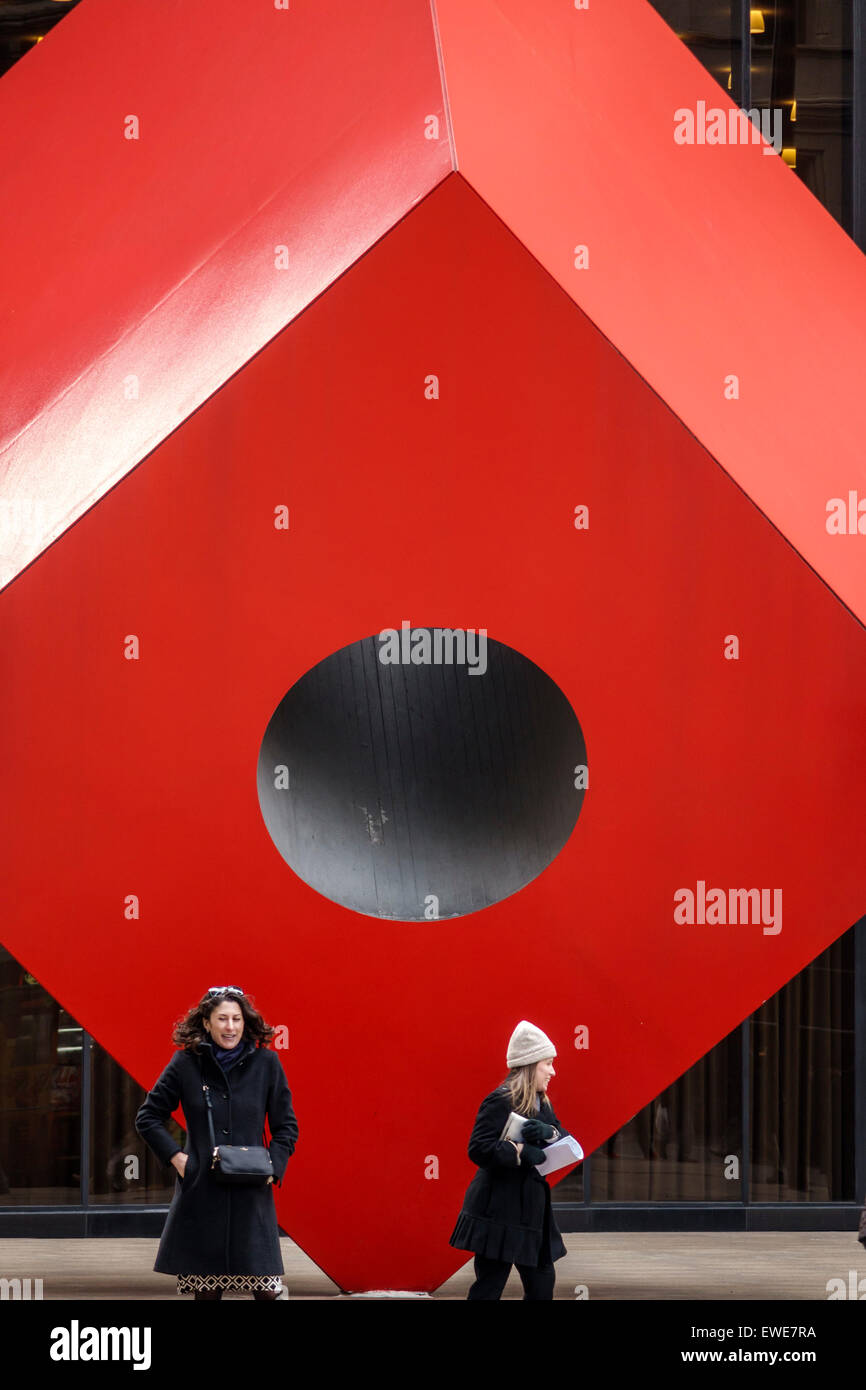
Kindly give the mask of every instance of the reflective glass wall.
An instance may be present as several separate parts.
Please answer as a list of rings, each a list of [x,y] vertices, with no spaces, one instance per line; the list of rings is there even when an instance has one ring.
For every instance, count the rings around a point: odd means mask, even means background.
[[[172,1198],[173,1174],[163,1169],[134,1130],[134,1117],[146,1093],[4,949],[0,947],[0,1208],[86,1206],[104,1204],[164,1205]],[[175,1126],[179,1146],[183,1144],[182,1131]]]
[[[656,9],[715,79],[738,105],[742,104],[741,88],[743,37],[739,6],[731,0],[650,0]]]
[[[0,948],[0,1204],[27,1203],[58,1205],[81,1202],[81,1111],[83,1036],[81,1028],[8,954]]]
[[[857,1133],[857,1063],[855,1013],[863,1030],[866,1018],[859,1017],[855,957],[856,935],[866,936],[865,918],[823,953],[750,1018],[628,1122],[585,1162],[580,1178],[569,1177],[553,1191],[555,1203],[625,1204],[673,1203],[682,1204],[858,1203],[855,1156],[866,1144],[866,1135]],[[569,1119],[579,1135],[579,1116]]]
[[[22,58],[43,39],[65,14],[77,4],[80,0],[0,0],[0,76]]]
[[[770,5],[746,5],[743,0],[649,0],[735,103],[746,110],[768,113],[773,136],[778,131],[782,156],[802,181],[852,237],[855,233],[853,222],[853,192],[855,179],[866,177],[866,171],[855,169],[853,139],[854,31],[854,0],[776,0]]]
[[[742,1093],[741,1076],[742,1036],[739,1030],[724,1040],[622,1128],[595,1156],[592,1168],[592,1197],[594,1201],[688,1201],[715,1202],[742,1201]]]
[[[88,1193],[89,1204],[163,1204],[171,1200],[175,1175],[161,1166],[135,1131],[134,1118],[146,1093],[104,1050],[90,1040],[90,1077]],[[169,1126],[181,1148],[185,1141],[183,1131],[172,1121]]]
[[[756,1202],[818,1202],[855,1201],[855,1006],[854,931],[849,931],[754,1014],[749,1032],[750,1198]]]
[[[627,1229],[627,1210],[677,1208],[724,1210],[858,1203],[856,1160],[866,1167],[866,1133],[858,1132],[856,1118],[866,1112],[866,1078],[861,1077],[858,1112],[858,1059],[866,1052],[866,918],[837,941],[754,1014],[630,1120],[553,1191],[567,1230],[567,1209],[622,1210]],[[8,953],[0,948],[0,1212],[124,1212],[165,1207],[171,1198],[174,1174],[160,1167],[135,1132],[134,1119],[145,1092]],[[567,1116],[571,1128],[580,1137],[580,1116]],[[163,1219],[154,1211],[154,1234]]]

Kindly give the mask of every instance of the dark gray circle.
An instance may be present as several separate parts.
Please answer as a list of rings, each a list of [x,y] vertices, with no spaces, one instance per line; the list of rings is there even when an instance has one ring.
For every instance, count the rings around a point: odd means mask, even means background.
[[[505,644],[469,634],[461,662],[460,637],[450,630],[413,628],[395,642],[380,634],[356,642],[326,657],[289,689],[268,723],[260,749],[257,778],[259,803],[268,831],[282,857],[303,881],[332,901],[367,915],[410,922],[461,916],[495,904],[533,881],[562,850],[578,819],[584,795],[586,748],[579,720],[560,689],[538,666]]]

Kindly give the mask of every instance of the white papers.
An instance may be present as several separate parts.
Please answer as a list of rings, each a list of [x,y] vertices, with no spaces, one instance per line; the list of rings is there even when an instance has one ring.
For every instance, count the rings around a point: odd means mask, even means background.
[[[553,1141],[544,1147],[545,1158],[541,1164],[535,1167],[540,1176],[545,1176],[584,1158],[582,1147],[572,1136],[568,1135]],[[523,1116],[512,1110],[503,1129],[501,1139],[521,1143],[523,1127],[529,1117]]]
[[[544,1150],[545,1156],[544,1160],[541,1164],[536,1166],[536,1171],[543,1177],[584,1158],[582,1147],[572,1136],[568,1135],[547,1145]]]

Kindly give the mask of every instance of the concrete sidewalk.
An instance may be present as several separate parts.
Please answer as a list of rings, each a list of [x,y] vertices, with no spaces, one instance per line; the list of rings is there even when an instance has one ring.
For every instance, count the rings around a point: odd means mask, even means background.
[[[846,1292],[863,1280],[862,1296],[866,1298],[866,1252],[853,1233],[737,1233],[699,1234],[573,1234],[564,1236],[569,1255],[557,1262],[556,1298],[603,1300],[828,1300],[828,1280],[842,1280]],[[0,1239],[0,1279],[42,1279],[42,1297],[47,1300],[179,1300],[173,1278],[152,1272],[158,1241],[151,1239],[88,1239],[72,1240]],[[348,1297],[289,1239],[281,1240],[289,1299],[338,1299]],[[464,1267],[431,1295],[435,1299],[464,1300],[472,1278],[471,1256]],[[522,1298],[520,1282],[513,1272],[504,1297]]]

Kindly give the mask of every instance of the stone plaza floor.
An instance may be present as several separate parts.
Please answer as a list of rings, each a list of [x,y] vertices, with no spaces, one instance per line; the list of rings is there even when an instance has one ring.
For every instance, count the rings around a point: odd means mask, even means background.
[[[556,1263],[556,1298],[602,1300],[827,1300],[840,1279],[851,1296],[864,1280],[860,1296],[866,1298],[866,1252],[853,1233],[734,1233],[662,1234],[565,1234],[568,1255]],[[157,1243],[155,1239],[26,1239],[0,1239],[0,1280],[42,1279],[41,1294],[45,1300],[178,1300],[174,1278],[152,1272]],[[289,1238],[283,1238],[284,1280],[290,1299],[324,1300],[360,1296],[344,1294]],[[470,1256],[465,1266],[432,1293],[432,1299],[464,1300],[473,1276]],[[513,1271],[504,1298],[522,1298],[522,1287]],[[9,1294],[0,1281],[0,1293]]]

